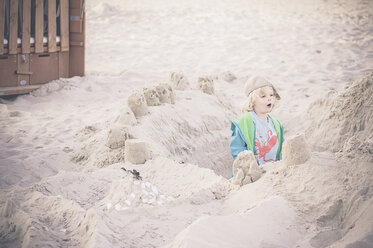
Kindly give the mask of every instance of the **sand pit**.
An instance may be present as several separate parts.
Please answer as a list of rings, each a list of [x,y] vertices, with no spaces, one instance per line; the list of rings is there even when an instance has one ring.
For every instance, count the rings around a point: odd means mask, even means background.
[[[0,247],[205,247],[209,245],[242,247],[297,247],[360,248],[372,244],[373,219],[372,122],[372,57],[370,51],[372,38],[371,1],[361,0],[353,1],[321,0],[303,1],[285,0],[280,2],[272,0],[174,1],[109,1],[87,0],[86,76],[55,80],[29,95],[0,99]],[[295,159],[299,166],[287,166],[286,159],[263,165],[264,173],[254,183],[236,185],[232,176],[233,159],[229,152],[230,122],[239,116],[242,104],[245,100],[244,84],[253,75],[263,75],[274,83],[281,96],[280,104],[271,114],[285,126],[285,141],[298,133],[304,133],[312,152],[308,160],[301,154]],[[147,143],[151,155],[137,164],[127,161],[123,141],[140,140]],[[201,74],[214,81],[214,94],[203,94],[188,82],[197,82]],[[148,106],[143,89],[153,87],[160,96],[153,98],[155,106]],[[249,178],[249,168],[242,165],[244,178]]]

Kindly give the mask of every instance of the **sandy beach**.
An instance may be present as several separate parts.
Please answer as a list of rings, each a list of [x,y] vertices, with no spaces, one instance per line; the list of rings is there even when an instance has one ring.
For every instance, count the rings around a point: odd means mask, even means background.
[[[373,245],[373,1],[305,0],[232,0],[174,1],[170,0],[108,1],[91,0],[87,2],[86,76],[55,80],[26,95],[0,99],[0,247],[181,247],[185,248],[232,247],[365,248]],[[257,74],[273,82],[282,98],[272,114],[285,126],[285,139],[289,140],[303,133],[310,152],[303,162],[290,165],[283,160],[262,165],[263,174],[257,181],[241,186],[232,182],[232,159],[229,148],[231,121],[239,116],[245,99],[244,86],[248,78]],[[145,92],[148,102],[130,101]],[[201,83],[212,82],[213,88],[202,88]],[[135,147],[143,147],[140,154]]]

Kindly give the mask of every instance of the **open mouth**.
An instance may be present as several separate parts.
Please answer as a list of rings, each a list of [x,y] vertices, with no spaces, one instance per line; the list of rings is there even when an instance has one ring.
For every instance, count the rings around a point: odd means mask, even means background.
[[[267,107],[272,107],[272,104],[270,102],[268,105],[267,103]]]

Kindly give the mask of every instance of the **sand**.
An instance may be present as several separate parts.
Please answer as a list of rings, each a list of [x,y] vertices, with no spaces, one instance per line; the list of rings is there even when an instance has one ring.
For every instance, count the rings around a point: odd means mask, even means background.
[[[308,143],[304,134],[299,134],[292,137],[288,137],[283,144],[282,157],[283,162],[288,165],[296,165],[305,163],[310,157],[311,155],[311,150],[309,147]]]
[[[87,4],[87,76],[56,80],[27,95],[0,100],[0,247],[314,247],[349,248],[372,247],[373,219],[372,84],[373,21],[371,17],[372,1],[272,0],[194,1],[149,0],[129,1],[116,0],[108,1],[89,0]],[[285,126],[285,140],[303,132],[309,149],[306,153],[288,153],[297,157],[296,163],[274,162],[262,165],[262,176],[252,183],[237,185],[231,180],[233,160],[229,152],[230,120],[238,117],[245,99],[244,86],[247,79],[256,75],[264,76],[274,83],[281,99],[273,114]],[[143,160],[131,164],[127,155],[139,158],[125,143],[143,141],[147,149]],[[204,78],[206,93],[197,87],[200,78]],[[144,96],[144,88],[150,89]]]

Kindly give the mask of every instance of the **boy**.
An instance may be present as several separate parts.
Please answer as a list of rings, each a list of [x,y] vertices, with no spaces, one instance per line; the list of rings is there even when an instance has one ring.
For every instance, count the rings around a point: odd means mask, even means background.
[[[243,114],[235,121],[231,121],[231,126],[232,134],[230,142],[230,148],[233,158],[236,159],[238,154],[245,150],[251,150],[254,154],[258,165],[261,165],[271,161],[281,160],[282,156],[282,146],[284,139],[283,127],[279,121],[269,115],[276,103],[280,98],[273,85],[268,81],[261,77],[257,76],[249,79],[245,85],[245,94],[249,97],[242,110]]]

